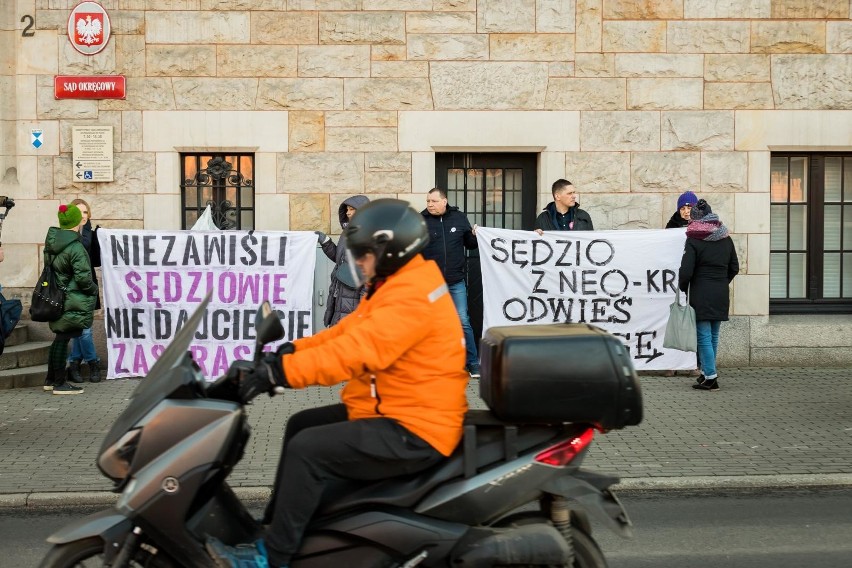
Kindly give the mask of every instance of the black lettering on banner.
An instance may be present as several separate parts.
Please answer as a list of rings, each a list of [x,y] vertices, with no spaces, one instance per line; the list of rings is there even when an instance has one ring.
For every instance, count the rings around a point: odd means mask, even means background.
[[[255,264],[257,260],[257,254],[252,247],[257,244],[257,239],[253,236],[253,231],[249,231],[241,240],[241,246],[248,256],[241,257],[242,264],[251,266]]]
[[[557,239],[556,244],[564,244],[565,246],[559,259],[556,261],[555,266],[571,266],[570,262],[563,261],[570,251],[571,245],[571,241],[561,240]]]
[[[139,308],[114,308],[106,311],[107,325],[107,336],[111,338],[144,339],[147,337],[142,330],[143,324],[142,316],[146,310]]]
[[[521,247],[519,251],[519,245],[524,245],[528,241],[522,240],[512,240],[512,263],[517,265],[522,268],[526,267],[529,261],[525,260],[519,261],[519,256],[526,256],[527,251]]]
[[[582,294],[588,296],[597,294],[596,286],[597,280],[593,278],[589,278],[587,277],[596,275],[597,271],[595,270],[582,270]]]
[[[154,235],[145,235],[143,238],[143,266],[156,266],[158,261],[156,248],[151,243],[158,238]]]
[[[667,269],[663,269],[663,291],[668,290],[672,292],[677,292],[677,286],[676,282],[677,274],[673,270]]]
[[[642,331],[636,333],[636,341],[637,351],[635,357],[637,359],[643,359],[650,362],[664,354],[659,351],[653,346],[652,341],[657,335],[657,331]]]
[[[586,246],[586,257],[594,266],[603,266],[609,263],[614,258],[615,252],[613,244],[605,239],[594,239]],[[605,260],[596,260],[592,258],[592,252],[595,245],[602,244],[606,245],[605,250],[609,249],[608,255]]]
[[[546,274],[544,270],[533,269],[531,272],[534,275],[538,276],[538,279],[534,285],[532,292],[535,293],[539,293],[548,294],[548,289],[539,288]]]
[[[505,239],[499,238],[495,238],[490,242],[491,246],[494,251],[502,253],[502,257],[499,257],[493,254],[491,258],[496,262],[505,263],[508,261],[509,256],[508,251],[504,248],[498,246],[498,244],[505,245],[506,243]]]
[[[577,294],[577,275],[575,271],[570,272],[571,278],[570,281],[563,271],[559,271],[559,288],[560,294],[565,294],[566,286],[573,294]]]
[[[279,237],[278,264],[280,266],[286,266],[286,261],[287,241],[288,237],[286,236]]]
[[[613,269],[603,274],[600,280],[600,289],[611,297],[616,297],[625,293],[629,285],[629,281],[625,273],[618,269]],[[621,277],[622,281],[622,286],[620,290],[611,291],[607,285],[607,281],[612,279],[613,274]]]
[[[167,242],[166,249],[162,263],[163,266],[176,266],[177,264],[176,260],[171,259],[171,253],[174,247],[176,239],[175,235],[166,235],[163,237]]]
[[[532,259],[531,264],[534,266],[545,264],[550,261],[553,255],[553,249],[547,241],[537,239],[532,241]],[[539,259],[538,254],[538,247],[541,246],[546,247],[547,253],[545,257]]]
[[[225,236],[223,235],[214,236],[205,234],[204,237],[204,241],[205,265],[209,265],[213,264],[215,254],[216,263],[222,265],[226,264],[225,253]]]
[[[182,265],[186,266],[191,264],[198,265],[200,264],[200,256],[193,236],[189,235],[186,241]],[[189,261],[191,257],[192,262]]]
[[[172,315],[169,310],[161,309],[155,309],[153,314],[155,335],[156,340],[168,339],[172,337],[171,329],[172,325]]]

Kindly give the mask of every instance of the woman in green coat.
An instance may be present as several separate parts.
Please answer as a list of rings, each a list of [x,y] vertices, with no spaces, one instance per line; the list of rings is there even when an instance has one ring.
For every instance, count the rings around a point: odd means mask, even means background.
[[[45,240],[44,257],[45,265],[52,264],[57,283],[66,290],[66,294],[63,312],[60,318],[49,323],[50,328],[56,335],[49,352],[47,376],[43,390],[52,391],[54,395],[83,393],[83,389],[69,384],[67,380],[66,364],[69,342],[73,338],[80,337],[83,330],[92,326],[94,311],[98,294],[97,284],[93,281],[90,260],[87,252],[80,239],[79,230],[82,218],[80,210],[74,205],[60,205],[58,215],[59,227],[50,227]]]

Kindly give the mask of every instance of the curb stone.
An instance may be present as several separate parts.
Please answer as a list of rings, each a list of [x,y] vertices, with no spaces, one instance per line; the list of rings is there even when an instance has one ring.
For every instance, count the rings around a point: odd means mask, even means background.
[[[706,477],[651,477],[623,479],[610,489],[618,493],[665,491],[776,489],[816,488],[821,487],[852,487],[852,474],[815,474],[809,475],[710,476]],[[0,494],[0,511],[19,508],[46,509],[52,510],[94,506],[110,506],[116,502],[119,494],[105,491],[90,491],[88,492],[57,492]],[[270,487],[235,487],[234,492],[241,501],[248,504],[263,504],[270,496]]]

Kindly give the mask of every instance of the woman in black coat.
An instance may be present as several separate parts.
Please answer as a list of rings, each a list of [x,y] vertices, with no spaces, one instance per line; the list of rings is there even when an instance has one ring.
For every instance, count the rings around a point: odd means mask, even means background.
[[[702,199],[691,209],[691,220],[687,227],[687,238],[679,273],[679,288],[689,294],[690,304],[695,309],[698,351],[702,374],[693,388],[701,390],[715,391],[719,389],[716,361],[721,321],[728,321],[729,303],[729,285],[739,270],[738,256],[728,230],[706,201]]]
[[[330,237],[321,232],[317,232],[319,244],[328,258],[336,263],[331,275],[331,281],[327,298],[327,306],[323,321],[327,327],[333,326],[357,307],[364,292],[363,286],[356,285],[352,278],[346,255],[345,236],[342,235],[336,245]],[[362,195],[356,195],[348,198],[340,204],[338,211],[338,218],[342,229],[346,228],[350,219],[358,209],[369,202],[369,198]]]

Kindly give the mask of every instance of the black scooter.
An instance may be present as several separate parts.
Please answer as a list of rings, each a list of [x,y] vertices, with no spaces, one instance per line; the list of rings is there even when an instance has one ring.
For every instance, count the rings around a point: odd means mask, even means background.
[[[372,483],[350,483],[338,485],[316,513],[291,567],[436,567],[552,566],[594,568],[606,566],[605,558],[591,535],[590,515],[624,536],[631,536],[631,522],[609,487],[619,479],[579,469],[593,437],[593,426],[552,419],[507,421],[488,411],[470,411],[466,418],[463,441],[452,456],[426,472]],[[98,466],[121,494],[115,507],[77,521],[47,539],[53,546],[40,565],[44,568],[80,566],[213,567],[203,543],[209,534],[229,544],[254,541],[262,530],[225,481],[242,456],[249,437],[246,408],[237,395],[235,376],[253,362],[238,362],[226,376],[208,386],[187,350],[208,303],[205,299],[134,392],[130,404],[114,424],[99,451]],[[482,340],[493,361],[483,360],[482,385],[492,389],[485,398],[491,408],[509,408],[501,400],[488,373],[509,377],[517,365],[530,369],[525,348],[498,335]],[[263,346],[284,336],[278,316],[265,302],[256,315],[257,359]],[[626,357],[616,371],[638,402],[638,420],[634,401],[632,424],[641,419],[641,399],[632,366]],[[541,332],[526,331],[527,337],[539,338],[529,345],[547,343]],[[587,412],[592,400],[576,401]]]

